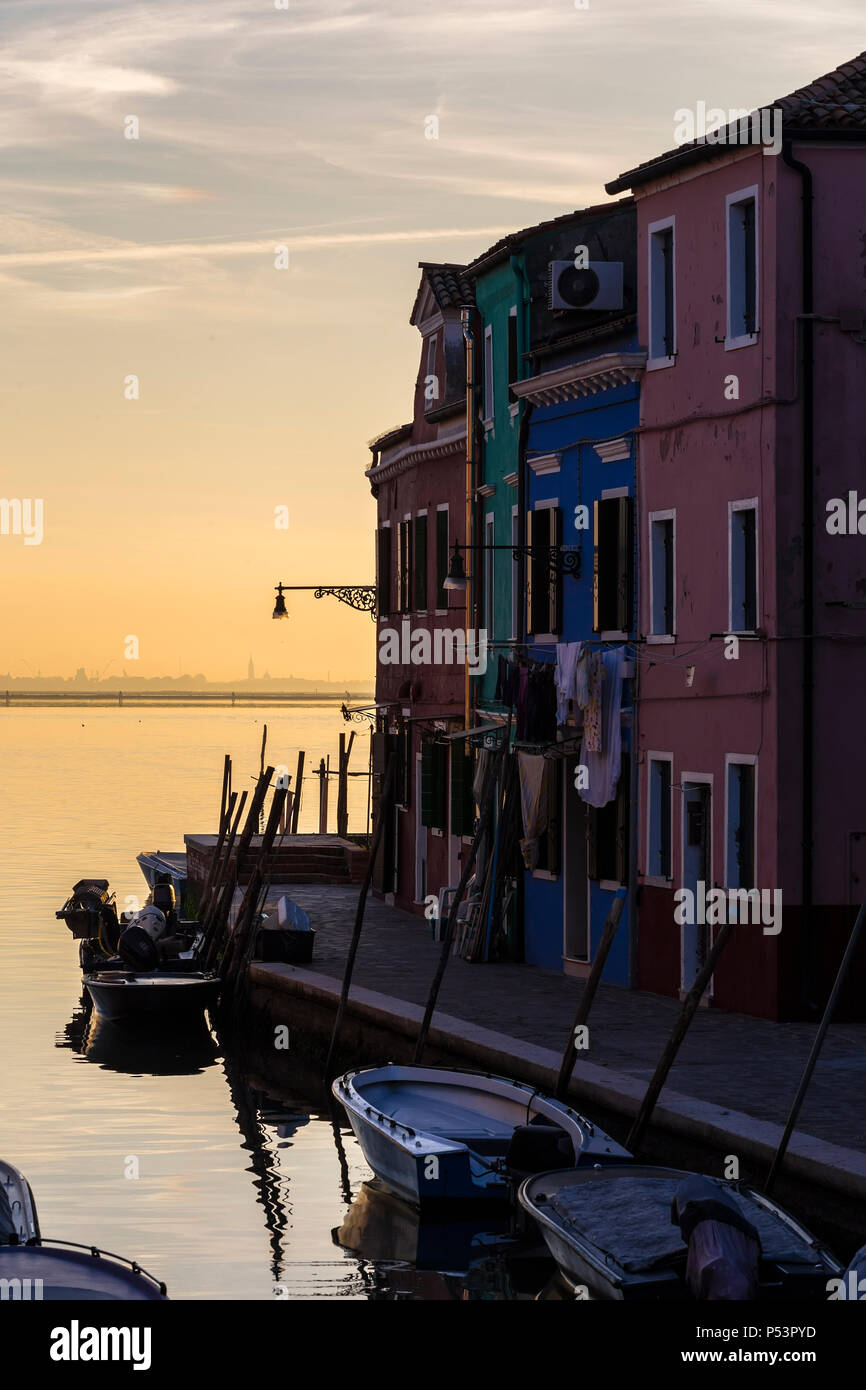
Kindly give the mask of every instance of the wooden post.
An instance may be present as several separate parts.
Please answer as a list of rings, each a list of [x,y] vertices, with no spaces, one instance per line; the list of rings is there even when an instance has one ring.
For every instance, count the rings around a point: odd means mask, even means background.
[[[619,923],[625,902],[625,893],[618,893],[613,902],[590,971],[580,998],[571,1031],[566,1042],[555,1093],[556,1098],[562,1100],[566,1096],[577,1056],[575,1037],[576,1029],[585,1024],[590,1012]]]
[[[260,812],[275,768],[269,766],[260,777],[251,801],[236,855],[237,875],[239,877],[246,854],[258,824]],[[221,923],[209,924],[213,928],[208,943],[208,961],[214,956],[219,948],[221,935]]]
[[[367,896],[372,882],[376,857],[387,820],[392,811],[396,776],[396,756],[391,752],[388,762],[382,796],[379,805],[379,814],[366,872],[359,895],[352,937],[344,971],[340,998],[325,1065],[324,1079],[327,1084],[332,1078],[332,1066],[345,1014],[355,959],[361,935]]]
[[[290,831],[291,835],[297,835],[301,801],[302,784],[305,758],[305,751],[299,751],[296,772],[294,793],[291,818]]]
[[[327,835],[328,805],[328,786],[326,766],[324,758],[321,758],[318,775],[320,779],[319,798],[319,835]]]
[[[626,1142],[625,1147],[636,1155],[640,1143],[668,1074],[719,959],[736,924],[730,919],[722,928],[711,948],[704,963],[683,1003],[680,1015],[660,1058]]]
[[[783,1160],[828,1028],[841,990],[860,937],[866,912],[866,905],[861,905],[856,918],[829,998],[815,1038],[784,1130],[773,1160],[763,1191],[769,1195]]]
[[[491,770],[488,780],[478,826],[451,906],[442,938],[440,957],[429,994],[413,1058],[413,1064],[420,1064],[433,1014],[450,953],[458,910],[474,866],[481,839],[493,822],[494,792],[497,779]],[[504,755],[507,741],[504,738],[499,755],[500,763]]]

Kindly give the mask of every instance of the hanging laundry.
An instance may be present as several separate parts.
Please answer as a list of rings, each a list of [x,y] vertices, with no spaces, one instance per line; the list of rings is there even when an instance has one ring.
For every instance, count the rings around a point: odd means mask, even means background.
[[[531,870],[537,867],[539,856],[539,838],[548,827],[550,812],[550,781],[552,764],[540,754],[532,754],[518,751],[518,765],[524,837],[520,842],[520,847],[526,867]]]
[[[523,741],[527,740],[529,736],[527,732],[529,672],[527,667],[520,667],[516,674],[516,739]]]
[[[575,698],[580,708],[584,710],[589,702],[589,683],[588,679],[590,663],[593,655],[590,649],[580,644],[583,648],[578,659],[575,674]]]
[[[584,643],[579,642],[560,643],[556,644],[556,670],[555,679],[557,702],[557,723],[561,725],[567,722],[570,702],[576,698],[575,688],[577,667]]]
[[[602,752],[602,690],[605,668],[601,652],[594,652],[589,656],[586,676],[587,696],[583,709],[584,715],[584,744],[588,752],[598,753]]]
[[[601,658],[603,673],[600,719],[601,745],[603,752],[591,749],[585,732],[578,761],[587,768],[589,786],[578,788],[579,794],[587,803],[597,807],[605,805],[613,799],[620,773],[621,759],[621,731],[622,673],[625,651],[624,646],[606,650]]]

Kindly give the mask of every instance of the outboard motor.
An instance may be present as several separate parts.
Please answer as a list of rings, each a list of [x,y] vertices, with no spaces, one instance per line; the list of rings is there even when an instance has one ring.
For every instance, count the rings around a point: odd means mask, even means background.
[[[155,969],[160,961],[157,943],[166,931],[166,915],[154,905],[148,905],[135,914],[129,923],[121,933],[118,942],[118,953],[124,962],[132,969],[138,971],[147,971]]]
[[[176,896],[174,887],[169,874],[160,874],[157,878],[151,893],[151,904],[165,914],[167,928],[171,933],[177,926]]]
[[[672,1201],[671,1222],[679,1226],[688,1250],[686,1282],[694,1299],[713,1301],[753,1300],[758,1294],[758,1269],[761,1252],[760,1239],[756,1230],[746,1218],[732,1195],[707,1178],[695,1175],[681,1183]]]

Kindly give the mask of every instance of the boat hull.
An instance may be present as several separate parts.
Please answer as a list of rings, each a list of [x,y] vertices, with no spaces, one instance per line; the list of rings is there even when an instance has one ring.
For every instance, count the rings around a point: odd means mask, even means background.
[[[175,974],[156,971],[145,973],[103,972],[84,976],[84,984],[100,1017],[112,1022],[122,1022],[155,1017],[164,1018],[195,1017],[217,1003],[221,982],[215,974],[187,972]]]
[[[505,1161],[515,1129],[529,1126],[530,1117],[556,1126],[571,1143],[575,1162],[625,1162],[630,1155],[609,1137],[564,1104],[540,1094],[530,1086],[501,1077],[443,1069],[390,1065],[346,1074],[333,1083],[332,1092],[345,1109],[365,1159],[381,1182],[412,1205],[475,1202],[510,1204],[514,1194],[514,1176]]]

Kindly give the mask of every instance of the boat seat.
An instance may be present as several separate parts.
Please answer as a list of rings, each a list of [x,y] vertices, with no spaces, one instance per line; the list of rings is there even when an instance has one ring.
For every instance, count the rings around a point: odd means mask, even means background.
[[[485,1115],[469,1105],[463,1105],[448,1097],[436,1098],[432,1087],[417,1087],[407,1083],[381,1083],[364,1087],[360,1093],[367,1104],[406,1127],[465,1143],[495,1139],[507,1142],[513,1133],[514,1124],[503,1118],[493,1115]]]

